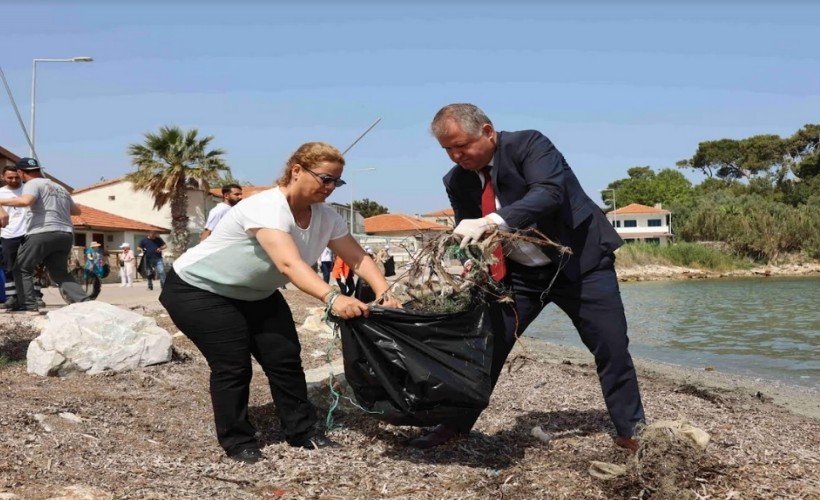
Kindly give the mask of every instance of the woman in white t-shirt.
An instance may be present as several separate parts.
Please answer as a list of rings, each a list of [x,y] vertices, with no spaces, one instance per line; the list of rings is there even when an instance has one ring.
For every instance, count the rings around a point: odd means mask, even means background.
[[[336,316],[348,319],[368,314],[368,306],[360,301],[343,295],[322,280],[311,267],[326,246],[342,257],[373,289],[386,307],[399,307],[399,303],[385,294],[389,286],[373,261],[350,235],[344,219],[324,202],[335,188],[344,184],[341,177],[345,161],[341,153],[329,144],[315,142],[302,145],[289,159],[277,187],[244,199],[226,214],[208,238],[179,257],[173,264],[159,299],[178,328],[189,337],[206,358],[211,369],[210,386],[218,440],[229,457],[251,464],[262,458],[248,415],[249,388],[252,375],[251,355],[257,360],[266,374],[287,442],[292,445],[311,449],[337,445],[318,427],[315,410],[308,400],[305,377],[300,358],[300,345],[290,309],[278,289],[289,282],[325,303]]]

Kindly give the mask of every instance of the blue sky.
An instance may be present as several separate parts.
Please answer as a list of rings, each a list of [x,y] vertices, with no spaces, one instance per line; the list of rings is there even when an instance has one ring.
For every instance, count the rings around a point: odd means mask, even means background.
[[[347,155],[346,185],[335,192],[331,201],[371,198],[397,213],[424,213],[449,206],[440,180],[451,164],[429,132],[429,121],[442,104],[471,101],[485,109],[499,130],[539,129],[552,139],[567,158],[587,192],[599,202],[599,190],[634,166],[649,165],[657,171],[693,154],[700,141],[768,133],[790,135],[806,123],[820,122],[820,55],[816,43],[820,27],[820,7],[806,2],[690,2],[658,6],[651,2],[394,2],[173,2],[54,2],[5,0],[1,8],[5,23],[0,39],[0,61],[27,126],[29,121],[32,59],[92,56],[96,62],[84,64],[37,64],[37,151],[48,171],[76,187],[120,176],[132,169],[125,149],[162,125],[177,125],[216,137],[212,145],[225,149],[236,178],[269,185],[293,150],[303,142],[322,139],[344,149],[378,117],[383,121]],[[22,156],[29,150],[5,93],[0,96],[0,145]]]

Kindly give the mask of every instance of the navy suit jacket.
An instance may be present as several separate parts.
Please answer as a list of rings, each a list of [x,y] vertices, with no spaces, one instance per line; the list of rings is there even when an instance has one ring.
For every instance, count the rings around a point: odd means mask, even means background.
[[[491,179],[501,208],[496,211],[512,229],[525,229],[533,226],[551,239],[571,248],[573,254],[562,271],[568,279],[575,281],[582,275],[598,266],[602,259],[624,243],[598,206],[586,195],[564,157],[547,137],[535,130],[497,133],[497,144],[492,163]],[[462,220],[482,217],[481,208],[481,182],[475,172],[466,170],[456,165],[442,178],[454,212],[456,223]],[[545,254],[557,263],[560,257],[554,248],[544,248]]]

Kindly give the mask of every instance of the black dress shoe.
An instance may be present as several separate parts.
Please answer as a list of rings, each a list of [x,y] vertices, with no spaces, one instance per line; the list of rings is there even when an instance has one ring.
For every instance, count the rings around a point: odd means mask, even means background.
[[[439,424],[430,432],[422,436],[408,440],[406,445],[420,449],[428,449],[442,445],[446,443],[455,437],[464,434],[443,424]]]
[[[249,464],[253,464],[260,460],[263,456],[261,452],[258,448],[246,448],[234,453],[229,454],[230,458],[237,461]]]
[[[292,446],[308,449],[333,448],[341,447],[341,445],[327,437],[324,433],[320,432],[308,437],[288,443]]]

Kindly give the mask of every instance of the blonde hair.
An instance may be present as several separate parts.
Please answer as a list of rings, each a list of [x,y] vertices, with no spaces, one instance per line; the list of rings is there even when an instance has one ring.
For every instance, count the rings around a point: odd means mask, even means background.
[[[287,161],[282,175],[277,181],[278,186],[286,186],[290,184],[292,180],[292,172],[293,166],[297,164],[304,168],[311,169],[323,162],[331,162],[338,163],[344,166],[345,162],[344,158],[341,152],[330,144],[319,142],[309,142],[300,146]]]

